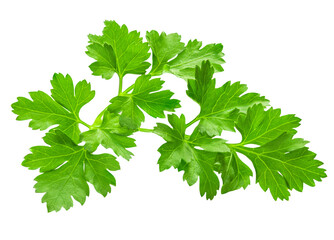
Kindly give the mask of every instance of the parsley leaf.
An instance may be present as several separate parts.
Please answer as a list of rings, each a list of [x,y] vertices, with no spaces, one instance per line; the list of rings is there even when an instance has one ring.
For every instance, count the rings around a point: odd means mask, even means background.
[[[100,144],[104,147],[113,149],[113,150],[117,156],[121,156],[126,159],[129,160],[133,154],[125,148],[135,147],[136,145],[134,139],[126,136],[133,134],[129,129],[121,127],[119,124],[119,116],[115,114],[108,111],[105,111],[102,122],[99,126],[95,126],[90,130],[85,132],[81,134],[82,140],[86,142],[85,148],[91,152],[94,152]]]
[[[220,65],[226,62],[221,58],[225,55],[222,52],[223,48],[223,44],[208,44],[202,48],[202,42],[195,40],[188,42],[185,48],[178,56],[168,63],[166,71],[186,80],[194,78],[195,72],[195,68],[200,65],[204,61],[210,61],[213,67],[215,72],[221,72],[224,70]]]
[[[121,126],[125,126],[131,129],[135,129],[139,128],[141,124],[145,119],[144,115],[139,107],[152,117],[157,118],[157,117],[161,118],[165,117],[164,111],[173,111],[180,106],[179,104],[179,100],[171,99],[173,94],[170,90],[166,90],[158,91],[161,89],[164,82],[158,78],[152,79],[150,75],[143,75],[138,77],[134,85],[133,93],[123,93],[116,97],[110,100],[111,104],[109,107],[110,112],[121,112],[120,118],[120,122]]]
[[[109,154],[104,154],[94,155],[87,151],[84,147],[76,145],[72,140],[59,130],[55,130],[46,134],[44,141],[50,146],[37,146],[30,149],[32,153],[27,155],[22,165],[31,169],[39,169],[43,173],[34,179],[38,182],[34,185],[37,193],[45,193],[41,201],[47,203],[48,211],[59,211],[62,207],[68,209],[73,206],[73,202],[72,197],[83,205],[89,193],[89,188],[87,181],[91,183],[99,193],[105,196],[111,191],[110,185],[116,185],[116,181],[114,177],[109,171],[115,171],[120,169],[119,164],[114,156]]]
[[[295,189],[302,192],[304,183],[310,186],[315,186],[314,180],[321,181],[321,178],[326,177],[325,170],[319,167],[324,163],[314,159],[317,155],[304,146],[308,142],[301,139],[292,138],[296,132],[295,128],[299,125],[300,119],[292,115],[286,115],[280,116],[280,109],[271,109],[265,111],[261,105],[255,105],[247,111],[247,116],[241,116],[237,123],[237,129],[242,133],[242,139],[241,144],[231,145],[232,150],[243,154],[249,158],[254,165],[256,172],[256,180],[264,191],[269,189],[274,199],[289,199],[290,194],[289,190]],[[260,146],[253,148],[247,147],[247,144],[255,144]]]
[[[157,31],[153,30],[146,33],[146,38],[152,50],[153,54],[153,60],[152,69],[150,73],[152,75],[159,75],[163,74],[165,67],[169,60],[173,58],[183,50],[185,44],[181,42],[181,36],[175,33],[169,34],[167,35],[164,31],[160,35]]]
[[[179,118],[174,114],[168,116],[168,120],[173,128],[171,128],[167,125],[160,123],[154,128],[154,133],[164,138],[167,142],[160,147],[158,151],[161,153],[161,157],[160,157],[158,162],[160,171],[166,170],[173,166],[174,168],[178,168],[181,163],[182,159],[189,163],[192,159],[192,150],[190,145],[186,141],[185,137],[185,133],[186,127],[184,114]]]
[[[17,120],[31,120],[29,124],[30,127],[35,130],[37,129],[44,130],[51,126],[58,125],[56,128],[62,131],[70,137],[74,142],[78,143],[80,138],[80,132],[78,124],[82,122],[79,117],[79,111],[84,105],[93,99],[95,92],[91,90],[91,85],[84,80],[79,82],[74,89],[73,82],[69,75],[64,76],[61,74],[54,74],[53,79],[51,82],[53,87],[51,97],[42,91],[32,92],[29,93],[32,100],[23,97],[19,97],[17,102],[12,104],[13,112],[18,115]]]
[[[261,105],[256,105],[249,109],[246,115],[240,116],[237,123],[237,128],[242,136],[242,140],[241,144],[245,145],[248,144],[253,144],[262,145],[270,141],[275,139],[284,133],[288,133],[295,134],[297,131],[294,129],[299,126],[301,119],[292,114],[286,115],[281,116],[281,110],[271,108],[265,111]]]
[[[200,120],[198,128],[201,133],[205,133],[212,136],[221,134],[222,130],[235,131],[235,122],[240,114],[246,112],[248,108],[257,103],[261,103],[265,106],[268,105],[268,100],[256,93],[249,93],[243,94],[247,91],[247,86],[238,82],[231,84],[231,82],[227,82],[222,86],[218,88],[215,88],[215,79],[211,79],[215,70],[211,66],[210,62],[207,61],[202,63],[201,68],[197,66],[196,71],[195,80],[188,81],[188,90],[187,92],[188,96],[195,100],[200,105],[201,109],[200,113],[196,119],[196,121]]]
[[[222,194],[242,188],[246,189],[246,188],[250,183],[250,178],[253,174],[250,168],[244,163],[240,159],[236,152],[232,151],[230,152],[222,153],[218,153],[216,159],[216,171],[221,173],[223,184],[221,190]]]
[[[62,74],[55,74],[51,83],[53,87],[51,90],[51,95],[54,100],[68,110],[73,113],[77,116],[79,116],[79,112],[84,105],[88,103],[93,99],[95,95],[95,91],[92,91],[90,84],[85,81],[81,81],[77,83],[77,84],[74,90],[73,82],[70,76],[66,74],[65,78]]]
[[[216,195],[220,185],[217,175],[214,172],[214,165],[216,157],[215,151],[230,151],[226,145],[224,140],[220,139],[212,139],[209,137],[201,134],[195,129],[192,135],[188,138],[185,134],[186,126],[184,114],[179,118],[174,114],[168,116],[168,120],[173,128],[161,123],[158,124],[154,129],[154,133],[155,133],[168,141],[157,150],[162,154],[158,161],[160,171],[162,171],[173,167],[184,171],[183,179],[187,181],[190,186],[196,183],[199,177],[200,183],[200,192],[201,196],[206,195],[206,199],[212,199]],[[194,147],[200,147],[204,150],[200,150]]]
[[[202,68],[196,67],[195,75],[195,79],[189,79],[188,82],[188,90],[186,91],[187,95],[201,106],[206,98],[208,97],[207,95],[214,91],[216,83],[216,81],[213,77],[214,71],[212,67],[211,68],[211,63],[207,61],[208,62],[202,62],[201,67]]]
[[[189,41],[186,46],[180,41],[181,37],[175,33],[166,35],[163,31],[160,35],[155,31],[151,31],[146,33],[146,38],[152,49],[153,55],[153,65],[150,74],[153,75],[160,75],[165,72],[173,74],[186,80],[194,78],[195,72],[195,67],[199,65],[206,60],[210,61],[213,67],[215,72],[221,72],[224,70],[220,65],[226,62],[221,58],[225,55],[222,52],[223,48],[223,44],[209,44],[201,48],[203,43],[197,40]]]
[[[87,55],[97,60],[89,66],[95,76],[101,76],[106,79],[110,79],[113,75],[116,72],[121,79],[128,73],[135,74],[144,74],[146,70],[151,64],[146,61],[150,56],[148,43],[143,42],[139,32],[135,31],[129,32],[127,27],[124,25],[120,26],[114,21],[105,21],[105,26],[102,36],[89,35],[90,44],[87,48]]]

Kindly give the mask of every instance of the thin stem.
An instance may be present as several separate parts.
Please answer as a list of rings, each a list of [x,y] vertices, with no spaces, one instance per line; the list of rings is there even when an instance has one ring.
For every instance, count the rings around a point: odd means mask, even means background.
[[[94,127],[99,126],[102,122],[102,117],[105,112],[106,110],[107,112],[108,107],[108,105],[106,108],[102,110],[96,118],[92,126],[89,127]],[[119,77],[119,85],[118,94],[119,96],[122,92],[123,78],[124,77]],[[132,85],[123,92],[126,93],[132,89],[133,89],[134,85]]]
[[[91,125],[87,124],[87,123],[81,120],[78,120],[78,122],[90,129],[91,127]]]
[[[142,128],[138,128],[138,131],[143,132],[147,132],[152,133],[153,131],[153,129]]]
[[[132,84],[132,85],[127,88],[127,89],[123,91],[123,93],[127,93],[133,89],[134,88],[134,84]]]
[[[192,120],[192,121],[187,124],[186,125],[187,128],[199,120],[198,115],[197,117]]]
[[[119,79],[119,85],[118,94],[119,96],[122,92],[123,77],[124,76],[120,76]]]
[[[104,113],[108,108],[108,106],[102,110],[99,114],[96,119],[100,119]]]
[[[230,148],[234,148],[243,147],[245,146],[241,143],[239,143],[233,144],[227,143],[227,144]]]
[[[149,73],[151,76],[157,76],[155,72],[155,71],[157,68],[157,66],[154,70],[153,67]]]
[[[108,106],[102,110],[98,115],[94,121],[94,122],[91,127],[95,127],[100,125],[102,122],[102,117],[105,112],[108,108]]]

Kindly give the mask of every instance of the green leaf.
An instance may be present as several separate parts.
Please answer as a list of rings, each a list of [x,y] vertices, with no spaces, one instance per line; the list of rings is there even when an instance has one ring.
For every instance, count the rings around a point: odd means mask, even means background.
[[[301,119],[292,114],[281,116],[281,110],[271,108],[265,111],[262,105],[255,105],[246,113],[248,114],[242,116],[238,119],[237,128],[242,135],[242,140],[241,144],[255,144],[262,145],[271,141],[275,139],[284,133],[290,133],[295,134],[297,131],[294,129],[299,126]]]
[[[116,171],[120,169],[119,164],[114,156],[106,153],[102,154],[94,155],[96,154],[91,154],[85,150],[85,169],[84,167],[85,175],[85,179],[93,185],[96,191],[105,197],[109,193],[111,192],[111,185],[116,186],[116,181],[113,175],[108,171]]]
[[[220,142],[218,143],[212,139],[212,143],[216,142],[210,146],[202,141],[202,135],[195,130],[189,139],[185,134],[186,127],[184,114],[179,118],[174,114],[168,116],[168,120],[172,127],[172,128],[164,124],[158,124],[154,129],[154,133],[164,138],[167,142],[162,145],[158,150],[160,152],[161,156],[158,161],[160,171],[162,171],[173,167],[184,171],[183,179],[187,181],[190,186],[196,183],[199,177],[200,183],[200,192],[201,196],[206,195],[206,199],[212,199],[216,194],[220,184],[217,176],[213,171],[216,154],[215,152],[210,152],[215,150],[225,142]],[[203,147],[204,150],[200,150],[195,148],[197,146]],[[210,143],[209,137],[207,135],[206,140]]]
[[[41,201],[47,203],[48,211],[59,211],[62,207],[67,210],[73,206],[73,202],[72,197],[83,205],[89,193],[89,188],[87,181],[91,183],[95,187],[96,191],[105,196],[111,191],[110,185],[116,185],[115,177],[109,171],[120,170],[119,164],[114,156],[109,154],[104,154],[94,155],[88,152],[84,147],[76,145],[73,141],[60,131],[56,130],[46,134],[44,141],[50,146],[36,146],[31,149],[32,153],[27,155],[22,165],[31,169],[39,169],[43,173],[34,179],[38,182],[34,185],[37,193],[45,193]]]
[[[53,79],[51,82],[53,89],[51,89],[51,95],[54,100],[68,110],[73,113],[77,116],[79,116],[79,112],[84,105],[88,103],[93,99],[95,95],[95,91],[91,91],[91,85],[85,80],[78,82],[74,89],[72,78],[68,75],[64,76],[61,74],[54,74]]]
[[[246,189],[246,188],[250,183],[250,177],[254,175],[251,170],[247,165],[242,162],[234,150],[230,153],[223,153],[217,154],[216,163],[218,166],[218,172],[220,172],[222,176],[223,184],[221,191],[222,194],[242,188]]]
[[[247,86],[238,82],[231,84],[231,82],[229,81],[219,88],[217,88],[213,91],[208,93],[206,98],[201,107],[201,111],[198,117],[200,121],[199,126],[199,130],[208,134],[211,136],[214,135],[220,135],[223,130],[234,131],[235,126],[235,122],[240,114],[241,113],[245,113],[247,109],[255,104],[262,103],[262,108],[268,104],[268,100],[256,93],[249,93],[243,94],[247,91]]]
[[[72,197],[83,205],[85,202],[86,198],[89,194],[89,188],[84,178],[83,169],[83,153],[79,154],[74,161],[70,161],[62,166],[56,170],[44,173],[35,178],[36,182],[35,187],[37,193],[45,193],[42,199],[42,203],[47,202],[47,208],[49,212],[54,211],[59,211],[62,207],[67,210],[73,206],[73,202]]]
[[[105,79],[109,79],[113,77],[113,76],[116,71],[116,59],[112,47],[106,44],[101,43],[101,44],[97,43],[92,40],[93,38],[97,36],[91,35],[89,35],[89,37],[91,44],[87,46],[87,49],[86,54],[90,57],[96,60],[96,62],[93,62],[89,67],[91,70],[93,75],[97,76],[101,76]]]
[[[146,33],[146,38],[153,52],[153,65],[150,74],[153,75],[160,75],[164,73],[170,73],[186,80],[193,79],[195,75],[195,70],[196,66],[200,66],[203,61],[210,61],[215,72],[223,72],[221,65],[226,62],[221,58],[225,55],[222,52],[223,48],[223,44],[209,44],[202,48],[202,42],[196,40],[190,41],[184,48],[184,43],[181,42],[181,36],[175,33],[167,35],[164,31],[160,35],[154,30]]]
[[[152,79],[150,75],[143,75],[138,77],[134,85],[133,93],[123,93],[119,96],[116,97],[111,100],[111,104],[109,107],[109,112],[121,112],[120,118],[120,122],[121,126],[125,126],[131,129],[135,129],[139,128],[141,124],[145,119],[144,115],[139,107],[151,116],[157,118],[157,117],[162,118],[166,117],[164,111],[168,111],[173,112],[176,108],[180,107],[179,100],[171,99],[173,94],[170,90],[165,90],[159,91],[162,87],[163,81],[158,78]]]
[[[158,161],[160,171],[168,169],[171,167],[177,168],[181,164],[181,160],[184,160],[190,163],[191,159],[192,151],[191,147],[185,140],[185,128],[186,130],[185,122],[185,118],[183,114],[179,119],[175,114],[171,114],[173,115],[168,115],[168,120],[170,124],[174,127],[172,128],[164,124],[160,123],[155,127],[153,132],[165,139],[167,142],[161,146],[158,150],[162,154]]]
[[[269,101],[262,97],[256,93],[245,93],[247,90],[247,86],[238,82],[231,84],[231,81],[227,82],[222,86],[218,88],[215,88],[215,81],[212,77],[214,71],[209,62],[203,62],[201,68],[196,66],[196,80],[189,81],[187,94],[193,99],[200,104],[201,109],[200,113],[196,119],[200,121],[198,127],[200,132],[208,134],[210,136],[215,136],[220,135],[223,130],[235,131],[235,122],[240,114],[246,113],[247,109],[255,104],[261,103],[263,106],[267,106]]]
[[[87,55],[95,59],[97,61],[90,65],[93,75],[100,76],[106,79],[110,79],[113,75],[116,72],[121,79],[127,74],[144,74],[146,70],[151,64],[146,61],[150,56],[148,43],[143,42],[139,32],[135,31],[129,32],[127,27],[124,25],[120,26],[114,21],[105,21],[105,26],[102,36],[89,35],[90,44],[87,48]]]
[[[129,160],[133,154],[125,148],[135,147],[135,140],[126,136],[133,133],[126,128],[119,126],[119,115],[105,111],[102,122],[100,126],[97,126],[92,129],[81,134],[82,140],[86,142],[85,148],[91,152],[94,152],[100,144],[106,148],[110,148],[114,151],[117,156],[121,156],[126,159]]]
[[[133,99],[130,95],[127,95],[123,96],[117,96],[110,100],[110,105],[108,106],[108,110],[112,113],[120,113],[120,115],[119,122],[122,127],[126,127],[134,130],[139,128],[142,122],[144,122],[145,118],[144,114],[143,113],[135,103]]]
[[[198,150],[193,148],[192,151],[192,161],[185,164],[184,170],[184,174],[183,178],[187,181],[190,186],[197,182],[198,177],[199,178],[200,194],[202,196],[206,195],[206,199],[210,199],[211,200],[215,197],[220,186],[219,180],[217,176],[213,171],[213,167],[215,159],[215,153]]]
[[[178,168],[178,167],[181,163],[182,160],[185,160],[186,162],[190,162],[192,158],[192,150],[189,145],[183,142],[184,141],[177,142],[179,141],[175,142],[168,142],[162,145],[158,150],[161,154],[161,156],[158,161],[160,171],[163,171],[168,169],[173,166],[174,168]]]
[[[195,70],[196,66],[200,66],[203,61],[210,61],[213,67],[215,72],[221,72],[224,70],[220,65],[226,62],[221,58],[225,55],[222,52],[223,48],[223,44],[209,44],[202,48],[202,42],[195,40],[189,41],[184,50],[168,63],[165,68],[165,72],[171,73],[177,76],[186,80],[194,78],[195,74]]]
[[[55,74],[52,81],[53,89],[51,90],[53,98],[41,91],[33,92],[29,93],[32,100],[23,97],[19,97],[17,102],[12,104],[13,112],[18,115],[17,120],[31,120],[29,125],[34,130],[38,129],[43,130],[55,125],[59,125],[55,128],[62,131],[70,137],[74,142],[78,143],[80,131],[78,125],[81,121],[78,114],[81,108],[93,98],[96,93],[90,89],[90,84],[84,80],[79,82],[74,89],[73,83],[71,77],[67,74],[65,78],[62,74]]]
[[[141,108],[147,113],[151,116],[157,118],[155,117],[164,118],[165,116],[164,111],[173,111],[177,108],[180,107],[179,102],[181,101],[174,99],[169,99],[175,94],[168,90],[158,91],[161,89],[164,82],[158,78],[150,79],[150,75],[146,76],[142,76],[137,79],[134,86],[134,89],[131,95],[137,105]]]
[[[164,68],[168,62],[183,50],[185,44],[181,42],[181,36],[176,33],[169,34],[167,35],[164,31],[160,35],[157,31],[153,30],[146,33],[146,38],[152,50],[153,54],[153,60],[152,69],[150,73],[152,75],[160,75],[164,73]]]
[[[201,106],[202,105],[204,100],[209,96],[207,95],[211,93],[214,91],[216,82],[213,78],[214,70],[209,61],[203,61],[201,65],[201,69],[199,66],[196,66],[195,76],[195,80],[193,79],[188,80],[188,86],[187,95],[195,101]]]
[[[237,123],[237,127],[242,135],[242,143],[229,146],[234,150],[241,153],[248,157],[252,162],[256,171],[256,180],[265,192],[269,189],[274,199],[289,199],[290,194],[289,190],[295,189],[302,192],[304,183],[310,186],[315,186],[314,180],[321,181],[321,178],[326,177],[325,170],[319,167],[324,163],[314,159],[317,156],[304,145],[308,142],[301,139],[293,139],[296,132],[295,128],[299,126],[300,119],[292,115],[286,115],[280,116],[281,113],[279,109],[270,109],[266,111],[260,105],[256,105],[249,109],[246,116],[241,116]],[[251,148],[246,144],[256,144],[260,147]]]
[[[227,141],[221,138],[213,138],[205,134],[200,133],[199,129],[195,128],[188,141],[193,145],[198,147],[206,151],[210,152],[214,152],[218,153],[223,152],[230,152],[230,149],[226,143]]]

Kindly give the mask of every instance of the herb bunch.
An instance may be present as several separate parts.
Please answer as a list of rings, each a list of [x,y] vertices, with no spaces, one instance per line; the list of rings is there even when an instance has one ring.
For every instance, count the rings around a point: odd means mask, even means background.
[[[89,183],[93,185],[96,191],[104,196],[111,192],[111,186],[116,186],[116,181],[111,172],[121,169],[117,157],[129,160],[133,155],[129,149],[136,146],[135,141],[130,135],[138,131],[157,134],[166,141],[158,150],[161,155],[158,161],[160,172],[173,167],[179,171],[184,171],[183,178],[191,186],[199,180],[200,195],[212,200],[219,190],[222,194],[249,186],[253,172],[240,158],[241,153],[253,162],[256,173],[256,181],[265,192],[269,189],[273,199],[289,199],[291,190],[303,191],[303,183],[312,186],[326,176],[325,170],[320,167],[323,163],[315,159],[316,155],[306,147],[307,141],[294,137],[301,120],[294,115],[282,115],[280,109],[273,109],[266,98],[257,93],[247,93],[247,86],[238,82],[228,82],[218,87],[213,76],[215,72],[223,72],[223,44],[210,44],[202,47],[202,42],[194,40],[184,44],[181,40],[181,36],[175,33],[169,34],[152,31],[146,33],[146,43],[137,31],[129,31],[125,25],[120,26],[114,21],[106,21],[102,35],[90,35],[86,53],[95,61],[89,66],[93,75],[110,80],[116,72],[119,80],[118,95],[112,98],[109,105],[98,115],[93,123],[89,124],[82,120],[79,115],[80,109],[94,98],[95,92],[86,80],[78,82],[75,86],[70,75],[53,74],[51,96],[41,91],[30,92],[30,98],[20,97],[12,104],[13,112],[18,115],[17,120],[30,120],[29,125],[32,129],[49,130],[43,138],[47,146],[35,146],[31,148],[31,153],[25,156],[22,165],[33,170],[38,169],[42,173],[34,179],[38,182],[34,185],[37,193],[45,193],[41,202],[46,202],[48,211],[58,211],[62,208],[67,210],[73,206],[73,198],[83,205],[89,193]],[[155,118],[166,118],[166,112],[173,112],[180,107],[180,101],[172,98],[173,94],[170,90],[162,90],[164,82],[158,77],[165,73],[169,73],[187,81],[187,95],[200,106],[200,111],[194,119],[187,121],[184,115],[167,114],[169,124],[158,123],[153,129],[140,128],[145,120],[144,112]],[[239,131],[242,136],[241,143],[231,144],[221,136],[224,131]],[[123,89],[123,81],[128,73],[140,75],[130,87]],[[93,154],[99,145],[111,150],[115,153]],[[88,129],[82,132],[79,128],[79,123]],[[196,126],[190,134],[187,127]],[[152,51],[152,63],[148,62]]]

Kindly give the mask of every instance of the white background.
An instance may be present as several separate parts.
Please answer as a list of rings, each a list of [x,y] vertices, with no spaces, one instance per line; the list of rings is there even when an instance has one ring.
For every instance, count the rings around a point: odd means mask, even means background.
[[[334,123],[333,92],[334,41],[333,30],[334,17],[332,1],[267,1],[180,1],[39,1],[2,1],[0,5],[0,36],[1,124],[0,207],[0,239],[166,239],[334,239],[334,194],[333,127]],[[282,108],[283,113],[294,113],[303,119],[298,136],[312,141],[308,146],[318,154],[318,159],[323,161],[329,177],[313,188],[306,186],[303,193],[293,191],[290,201],[274,201],[269,193],[264,193],[255,182],[245,190],[240,190],[224,195],[219,194],[212,202],[200,197],[197,185],[189,187],[182,180],[182,174],[173,169],[160,174],[156,162],[160,155],[156,150],[164,142],[159,137],[148,133],[135,133],[137,148],[133,149],[135,156],[130,162],[120,159],[122,170],[115,173],[117,185],[105,199],[91,188],[91,193],[84,206],[77,203],[71,210],[47,213],[45,204],[40,203],[42,195],[34,193],[34,177],[39,173],[19,166],[32,145],[43,145],[41,138],[45,133],[28,128],[28,121],[16,122],[10,106],[18,96],[28,97],[28,91],[42,90],[49,93],[51,78],[54,72],[70,73],[75,82],[86,78],[96,91],[96,98],[83,109],[81,117],[90,124],[117,91],[117,79],[107,81],[92,76],[88,65],[93,61],[85,53],[88,33],[101,34],[104,20],[114,20],[144,34],[146,30],[155,29],[169,33],[176,32],[182,35],[184,42],[196,38],[205,43],[223,43],[225,56],[224,72],[216,75],[219,85],[228,80],[237,81],[248,84],[250,90],[258,92],[270,99],[273,106]],[[176,98],[182,99],[182,108],[176,114],[185,113],[188,121],[197,114],[198,106],[186,98],[184,81],[169,75],[164,75],[165,85],[173,90]],[[148,117],[144,127],[153,127],[155,120]],[[125,84],[131,84],[134,78],[127,75]],[[232,136],[235,142],[241,136]]]

